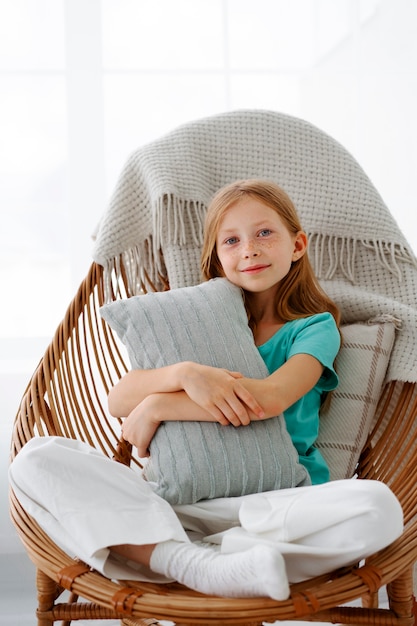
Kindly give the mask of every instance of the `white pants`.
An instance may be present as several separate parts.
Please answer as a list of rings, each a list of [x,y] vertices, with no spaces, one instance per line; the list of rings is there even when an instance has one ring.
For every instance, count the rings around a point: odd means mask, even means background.
[[[278,546],[284,557],[290,582],[300,581],[358,561],[390,544],[402,533],[403,517],[399,502],[386,485],[377,481],[345,480],[318,485],[237,497],[202,501],[193,505],[172,506],[155,494],[140,472],[113,461],[92,447],[77,441],[57,437],[33,438],[25,446],[10,466],[10,480],[17,497],[26,510],[64,551],[81,559],[110,578],[147,580],[163,582],[167,580],[143,566],[121,560],[110,553],[109,546],[120,544],[151,544],[169,540],[185,542],[196,540],[219,544],[222,552],[238,552],[261,542]]]

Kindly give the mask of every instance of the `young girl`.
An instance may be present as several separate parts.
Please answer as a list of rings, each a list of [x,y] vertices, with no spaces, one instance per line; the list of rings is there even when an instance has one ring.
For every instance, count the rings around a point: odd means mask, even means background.
[[[11,482],[20,501],[59,545],[110,577],[160,581],[176,580],[202,593],[233,597],[266,596],[279,600],[288,598],[289,584],[354,563],[393,542],[402,532],[402,510],[396,498],[382,482],[353,480],[330,482],[327,465],[314,445],[319,429],[319,409],[327,393],[338,384],[333,362],[340,345],[339,311],[318,286],[306,253],[308,243],[291,200],[284,191],[269,181],[249,180],[232,184],[219,191],[208,208],[202,256],[203,278],[225,277],[243,290],[250,326],[260,353],[271,374],[262,380],[244,378],[238,373],[187,362],[152,370],[131,370],[109,393],[109,412],[124,419],[123,437],[137,447],[140,456],[147,456],[150,442],[162,420],[187,420],[216,421],[228,427],[244,428],[251,420],[267,419],[283,412],[291,438],[311,478],[311,486],[232,498],[222,498],[172,507],[153,492],[151,486],[133,470],[114,462],[82,442],[53,437],[32,439],[16,458],[10,469]],[[69,467],[77,492],[73,493],[65,475]]]

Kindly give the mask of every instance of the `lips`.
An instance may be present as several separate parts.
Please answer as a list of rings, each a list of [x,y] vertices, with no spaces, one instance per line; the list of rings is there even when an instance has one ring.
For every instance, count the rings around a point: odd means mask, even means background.
[[[263,265],[258,265],[250,266],[242,270],[241,269],[242,273],[250,274],[254,274],[259,273],[266,269],[270,267],[270,265],[266,264],[261,264]]]

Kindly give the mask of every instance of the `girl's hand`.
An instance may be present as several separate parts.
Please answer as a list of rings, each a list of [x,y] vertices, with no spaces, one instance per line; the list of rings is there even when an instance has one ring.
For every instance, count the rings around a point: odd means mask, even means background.
[[[149,449],[151,441],[161,422],[156,417],[156,411],[152,406],[157,400],[157,396],[149,396],[139,404],[136,407],[123,422],[122,429],[122,434],[123,438],[137,448],[139,457],[144,458],[150,456]]]
[[[244,377],[238,372],[232,372],[224,369],[188,362],[182,364],[182,386],[187,395],[198,405],[209,413],[219,423],[225,425],[231,424],[237,426],[250,424],[252,412],[260,420],[264,415],[264,411],[254,397],[238,380]]]

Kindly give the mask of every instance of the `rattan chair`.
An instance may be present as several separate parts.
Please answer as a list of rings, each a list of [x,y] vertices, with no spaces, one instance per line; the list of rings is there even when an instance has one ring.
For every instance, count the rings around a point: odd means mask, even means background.
[[[345,568],[291,587],[291,597],[282,603],[267,599],[232,599],[204,596],[178,584],[163,585],[109,580],[82,562],[73,559],[58,548],[21,506],[14,494],[10,494],[11,516],[18,533],[37,570],[38,605],[37,614],[39,626],[47,626],[58,620],[68,625],[72,620],[103,619],[119,619],[126,625],[158,624],[160,620],[170,620],[178,624],[257,625],[278,620],[301,620],[353,624],[409,626],[414,623],[413,566],[417,558],[417,395],[415,383],[393,381],[386,385],[379,402],[376,422],[363,450],[357,470],[358,477],[383,481],[391,487],[403,506],[405,518],[405,532],[395,543],[355,567]],[[100,318],[98,309],[109,296],[109,280],[102,266],[93,262],[88,272],[31,379],[23,396],[14,424],[11,454],[12,460],[29,439],[49,435],[57,435],[86,441],[117,461],[129,463],[131,450],[120,438],[120,423],[108,416],[106,397],[109,390],[127,369],[123,352],[111,330]],[[110,298],[131,296],[131,288],[123,263],[118,274],[111,277]],[[386,586],[390,609],[378,609],[378,591]],[[159,276],[159,288],[168,287],[166,276]],[[362,606],[351,604],[361,598]]]

